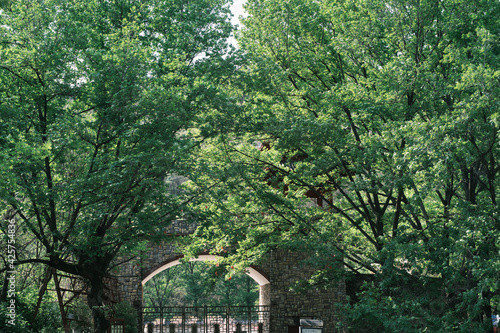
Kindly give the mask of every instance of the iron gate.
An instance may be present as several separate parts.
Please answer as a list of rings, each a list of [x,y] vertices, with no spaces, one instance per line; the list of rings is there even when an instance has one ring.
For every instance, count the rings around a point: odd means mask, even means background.
[[[269,333],[269,306],[251,306],[235,307],[213,306],[205,306],[201,307],[169,307],[157,308],[147,307],[143,308],[143,313],[144,333]]]

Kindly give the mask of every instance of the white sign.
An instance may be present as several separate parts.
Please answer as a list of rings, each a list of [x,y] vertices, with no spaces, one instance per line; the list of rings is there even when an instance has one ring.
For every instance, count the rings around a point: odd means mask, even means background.
[[[323,329],[321,328],[307,328],[301,327],[301,328],[300,332],[303,333],[322,333],[323,331]]]

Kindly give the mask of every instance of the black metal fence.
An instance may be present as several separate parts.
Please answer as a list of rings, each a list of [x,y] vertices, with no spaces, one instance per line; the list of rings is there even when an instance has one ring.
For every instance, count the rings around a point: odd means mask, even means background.
[[[145,307],[143,310],[144,333],[269,333],[269,306],[252,306],[236,307],[214,306],[204,306],[202,307],[171,307],[155,308]]]

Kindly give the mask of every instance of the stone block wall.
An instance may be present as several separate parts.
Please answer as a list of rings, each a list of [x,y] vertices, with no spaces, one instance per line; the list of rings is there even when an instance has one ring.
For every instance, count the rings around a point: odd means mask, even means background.
[[[290,288],[297,280],[307,279],[313,271],[301,263],[305,258],[305,253],[294,253],[283,251],[271,251],[268,258],[257,270],[264,275],[270,283],[260,286],[260,305],[270,305],[270,333],[283,333],[294,332],[298,325],[301,318],[320,319],[324,324],[324,333],[339,333],[335,328],[339,315],[336,309],[336,304],[345,302],[345,284],[341,281],[337,287],[326,290],[310,290],[304,293],[291,292]],[[182,256],[173,244],[163,244],[159,246],[151,246],[150,250],[141,258],[137,258],[122,265],[121,270],[117,273],[120,298],[129,302],[141,312],[142,302],[142,281],[158,268],[164,267],[173,261],[178,259]],[[196,226],[185,221],[180,221],[170,227],[169,234],[184,235],[190,234],[195,230]]]
[[[274,251],[269,254],[269,259],[262,265],[262,269],[268,273],[270,280],[269,296],[270,300],[270,332],[275,333],[287,333],[295,327],[299,325],[299,320],[308,318],[322,320],[324,324],[324,333],[337,333],[336,324],[339,318],[339,314],[336,308],[336,304],[345,302],[345,286],[344,282],[340,282],[337,287],[328,289],[313,289],[303,293],[293,292],[290,289],[297,280],[310,278],[312,270],[301,263],[305,258],[304,253],[294,253],[283,251]]]

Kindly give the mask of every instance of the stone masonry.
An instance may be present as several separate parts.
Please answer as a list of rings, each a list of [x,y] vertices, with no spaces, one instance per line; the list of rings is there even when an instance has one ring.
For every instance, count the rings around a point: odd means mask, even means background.
[[[339,316],[336,309],[336,304],[345,302],[345,283],[339,283],[337,287],[326,290],[313,290],[303,293],[296,293],[289,291],[292,284],[298,280],[307,278],[311,272],[299,264],[304,257],[304,254],[281,251],[273,251],[268,254],[268,260],[259,267],[249,267],[250,276],[260,284],[260,305],[270,305],[270,333],[281,333],[298,332],[299,319],[318,319],[323,321],[324,325],[323,333],[337,333],[335,326]],[[175,247],[175,245],[166,243],[158,246],[152,246],[148,252],[141,257],[121,265],[118,275],[118,292],[120,300],[125,300],[129,302],[141,313],[142,307],[142,287],[144,282],[163,269],[174,265],[182,255]],[[197,226],[186,221],[176,221],[169,229],[167,233],[178,235],[187,235],[193,232]]]

